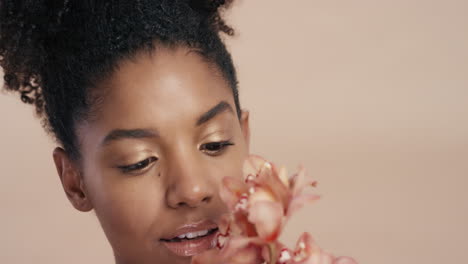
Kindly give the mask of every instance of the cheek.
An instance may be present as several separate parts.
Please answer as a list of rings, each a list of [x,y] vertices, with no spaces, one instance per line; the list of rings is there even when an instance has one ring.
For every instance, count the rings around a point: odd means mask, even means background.
[[[150,175],[133,176],[101,174],[96,173],[92,176],[96,179],[88,181],[91,199],[97,215],[103,229],[111,243],[125,241],[127,247],[132,243],[139,241],[144,241],[152,227],[158,222],[158,218],[163,210],[164,192],[162,188],[158,187],[157,179]]]
[[[237,153],[237,155],[225,165],[225,171],[229,174],[224,176],[235,177],[242,177],[243,168],[243,164],[244,156],[240,154],[242,153]]]
[[[208,161],[207,167],[209,167],[211,171],[210,175],[213,180],[216,181],[216,189],[215,193],[219,197],[219,192],[222,185],[222,181],[224,177],[230,177],[239,178],[243,177],[243,164],[246,156],[244,153],[243,149],[236,146],[238,148],[234,148],[229,151],[229,154],[222,157],[218,160],[212,160]]]
[[[226,176],[237,177],[242,177],[243,173],[243,168],[244,162],[248,155],[248,151],[244,141],[242,141],[237,147],[236,149],[230,158],[229,164],[225,164],[231,169],[228,170],[232,173],[231,174]]]

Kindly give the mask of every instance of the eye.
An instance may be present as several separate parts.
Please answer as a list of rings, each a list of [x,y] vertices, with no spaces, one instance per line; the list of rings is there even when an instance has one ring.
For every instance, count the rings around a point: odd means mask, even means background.
[[[131,172],[135,172],[143,170],[149,166],[152,163],[158,160],[157,159],[156,157],[151,157],[131,165],[118,166],[118,168],[122,170],[122,172],[127,173]]]
[[[221,141],[219,142],[212,142],[201,145],[200,150],[201,150],[206,153],[213,156],[219,155],[225,148],[229,146],[234,145],[234,143],[230,141]]]

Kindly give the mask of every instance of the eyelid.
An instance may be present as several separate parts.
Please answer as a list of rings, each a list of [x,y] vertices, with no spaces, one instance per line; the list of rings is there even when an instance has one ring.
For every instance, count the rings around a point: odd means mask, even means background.
[[[233,145],[234,143],[233,144],[232,139],[229,139],[225,140],[214,140],[201,144],[200,147],[208,144],[216,144],[214,143],[226,144]]]
[[[136,172],[144,170],[150,166],[153,163],[158,160],[158,158],[153,156],[152,156],[132,164],[119,166],[117,167],[120,169],[125,173],[129,173]],[[139,164],[143,164],[139,166],[138,167]],[[136,167],[137,168],[132,168],[132,167]]]
[[[212,152],[212,156],[214,156],[222,154],[222,152],[226,150],[226,148],[235,144],[230,138],[229,140],[225,140],[209,142],[201,145],[200,148],[200,150],[204,151],[204,150],[208,152]],[[220,149],[215,151],[206,150],[205,146],[209,145],[210,144],[220,144]]]

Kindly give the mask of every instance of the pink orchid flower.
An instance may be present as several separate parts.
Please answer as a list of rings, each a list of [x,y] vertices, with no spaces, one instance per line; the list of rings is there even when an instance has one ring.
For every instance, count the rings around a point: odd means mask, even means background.
[[[275,165],[256,155],[250,155],[245,161],[243,171],[243,178],[225,177],[220,192],[221,197],[229,209],[230,213],[223,216],[219,224],[216,249],[208,251],[193,258],[192,264],[258,264],[262,263],[291,264],[358,264],[351,258],[344,257],[336,258],[319,248],[309,234],[305,233],[300,237],[294,250],[289,249],[278,241],[279,236],[289,217],[304,205],[319,199],[319,195],[303,193],[304,189],[308,186],[316,187],[317,182],[307,179],[304,168],[300,167],[298,172],[289,177],[284,167],[278,169]]]

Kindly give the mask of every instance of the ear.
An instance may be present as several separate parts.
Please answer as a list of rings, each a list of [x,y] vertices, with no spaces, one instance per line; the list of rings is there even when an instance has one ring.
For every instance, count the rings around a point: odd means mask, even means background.
[[[64,149],[58,147],[53,150],[53,157],[56,168],[64,190],[67,197],[72,204],[77,210],[85,212],[89,211],[93,209],[91,202],[86,194],[85,189],[84,183],[78,166],[67,154]]]
[[[241,112],[241,116],[240,123],[243,135],[247,146],[247,150],[251,149],[250,148],[250,135],[249,116],[249,111],[247,110],[242,110]]]

